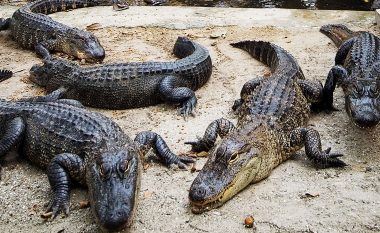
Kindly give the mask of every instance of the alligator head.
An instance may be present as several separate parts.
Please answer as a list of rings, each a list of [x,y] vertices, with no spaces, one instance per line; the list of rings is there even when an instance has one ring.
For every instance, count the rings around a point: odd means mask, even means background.
[[[89,191],[89,198],[92,210],[98,223],[104,231],[109,232],[118,231],[131,225],[138,195],[138,191],[140,186],[140,181],[139,177],[140,171],[139,154],[136,149],[128,148],[121,151],[103,153],[96,158],[96,162],[91,165],[87,170],[86,178]]]
[[[380,63],[376,63],[372,68],[372,69],[369,73],[370,77],[363,79],[358,79],[352,82],[344,88],[345,94],[345,104],[347,112],[354,124],[361,128],[368,128],[376,126],[380,121],[380,100],[379,96],[380,90]]]
[[[68,30],[64,37],[59,42],[59,46],[64,53],[71,55],[80,59],[84,59],[89,62],[95,62],[102,61],[105,56],[105,52],[103,48],[98,40],[92,33],[84,31],[75,28],[71,28],[73,29]]]
[[[237,139],[243,137],[238,137],[232,138],[231,136],[222,140],[221,143],[213,148],[206,163],[192,184],[190,188],[189,196],[192,212],[197,214],[221,206],[227,201],[250,184],[258,181],[268,176],[274,166],[268,160],[273,152],[274,147],[270,144],[271,140],[267,137],[268,133],[257,128],[256,132],[252,132],[251,136],[245,137],[242,139]]]
[[[58,78],[63,80],[75,71],[78,67],[76,64],[62,59],[57,59],[53,58],[55,59],[48,59],[44,60],[44,64],[42,65],[33,65],[29,72],[30,74],[29,79],[33,82],[41,86],[46,87],[52,79]]]

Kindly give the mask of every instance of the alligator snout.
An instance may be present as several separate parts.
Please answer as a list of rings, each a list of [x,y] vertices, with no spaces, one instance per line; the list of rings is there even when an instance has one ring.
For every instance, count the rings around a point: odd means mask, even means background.
[[[89,53],[85,59],[93,62],[98,61],[102,61],[105,57],[105,51],[102,47],[98,47],[100,48],[97,48],[89,52]]]
[[[194,202],[201,201],[205,200],[205,199],[207,192],[206,188],[202,186],[193,187],[195,186],[191,187],[189,194],[189,197],[190,201],[196,201]]]
[[[125,211],[119,210],[121,211],[116,211],[112,213],[106,218],[105,218],[101,224],[103,228],[104,228],[108,231],[112,232],[121,230],[127,226],[128,225],[129,215],[126,211]]]
[[[352,116],[354,123],[358,126],[362,128],[368,128],[376,126],[379,122],[380,120],[379,116],[378,116],[371,112],[359,113],[360,114],[356,113],[353,112]]]

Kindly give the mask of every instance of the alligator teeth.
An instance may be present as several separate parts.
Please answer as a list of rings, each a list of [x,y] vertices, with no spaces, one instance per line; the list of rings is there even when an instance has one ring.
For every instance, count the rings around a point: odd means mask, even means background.
[[[10,78],[11,76],[12,78],[13,72],[9,70],[0,70],[0,82],[4,81],[5,80]]]

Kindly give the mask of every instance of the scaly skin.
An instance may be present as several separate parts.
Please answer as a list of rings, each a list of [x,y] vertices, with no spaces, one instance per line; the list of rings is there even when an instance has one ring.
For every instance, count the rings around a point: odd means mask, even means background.
[[[119,126],[108,118],[98,113],[88,111],[81,107],[80,103],[70,100],[56,100],[61,95],[54,93],[48,96],[25,99],[15,102],[0,100],[0,157],[5,156],[15,145],[20,144],[20,152],[33,163],[46,170],[53,193],[48,209],[54,219],[60,212],[69,213],[69,199],[70,185],[74,181],[87,186],[89,190],[89,199],[92,210],[101,228],[107,231],[116,231],[130,226],[135,208],[138,195],[141,163],[140,158],[146,151],[152,148],[167,166],[176,164],[180,167],[184,167],[186,163],[192,162],[192,159],[185,157],[179,157],[171,152],[162,138],[155,133],[147,131],[138,134],[133,142]]]
[[[45,60],[44,65],[36,65],[31,68],[30,73],[30,79],[34,82],[45,87],[49,93],[61,87],[66,88],[65,97],[81,101],[84,105],[101,108],[118,109],[134,108],[152,105],[163,102],[177,103],[181,105],[180,113],[186,116],[193,111],[197,103],[194,91],[201,87],[207,82],[211,75],[212,67],[211,59],[206,48],[183,37],[179,37],[174,47],[174,54],[181,59],[173,62],[153,62],[110,64],[92,67],[87,67],[83,68],[69,61],[60,59],[53,59]]]
[[[321,101],[322,85],[318,82],[307,81],[295,59],[287,52],[281,48],[268,42],[256,41],[243,41],[231,45],[248,51],[253,57],[269,65],[273,74],[267,78],[257,78],[247,82],[242,88],[240,100],[236,101],[234,107],[238,113],[238,123],[237,127],[223,118],[215,121],[209,125],[204,136],[196,141],[185,143],[192,145],[192,152],[210,151],[208,160],[192,184],[189,193],[189,197],[193,213],[199,213],[220,206],[251,183],[255,183],[267,177],[274,168],[287,159],[296,151],[305,146],[306,155],[317,164],[324,167],[333,166],[342,166],[346,164],[338,159],[340,154],[329,153],[330,149],[322,150],[318,131],[307,127],[310,113],[309,103]],[[222,141],[214,145],[218,135],[222,137]]]
[[[65,53],[80,59],[84,59],[90,62],[102,61],[105,57],[105,53],[103,48],[96,37],[92,33],[69,27],[53,20],[47,14],[78,8],[105,5],[113,5],[118,7],[118,9],[124,9],[122,4],[118,4],[118,0],[88,0],[90,1],[78,0],[74,1],[68,0],[37,0],[26,5],[17,10],[11,18],[4,19],[0,19],[0,30],[10,29],[12,37],[23,47],[27,49],[35,49],[38,55],[46,59],[51,57],[50,51],[56,51]]]
[[[330,70],[324,86],[323,95],[323,101],[318,109],[334,110],[333,103],[333,93],[337,85],[341,86],[343,90],[345,98],[345,105],[346,111],[352,122],[357,126],[361,128],[368,128],[375,127],[380,121],[380,100],[379,96],[380,90],[380,39],[373,34],[368,32],[353,32],[343,25],[326,25],[321,27],[321,32],[328,36],[339,48],[335,58],[335,66]]]

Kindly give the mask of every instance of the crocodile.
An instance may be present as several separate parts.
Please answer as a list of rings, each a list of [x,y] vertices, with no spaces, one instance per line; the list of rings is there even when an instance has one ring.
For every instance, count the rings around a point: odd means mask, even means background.
[[[380,103],[379,99],[380,87],[380,41],[378,37],[369,32],[359,31],[355,32],[340,24],[336,25],[325,25],[320,28],[321,32],[329,37],[339,49],[335,57],[335,64],[329,72],[323,90],[323,100],[318,109],[328,111],[335,110],[333,103],[333,93],[337,85],[342,87],[345,98],[345,109],[352,123],[360,128],[372,128],[379,124],[380,120]]]
[[[78,100],[87,106],[112,109],[123,109],[150,106],[164,101],[181,104],[179,113],[186,116],[192,113],[197,103],[197,101],[194,91],[202,86],[207,82],[211,75],[212,69],[212,63],[208,50],[203,46],[192,41],[185,37],[178,37],[173,50],[175,55],[181,59],[168,62],[138,62],[115,64],[107,64],[87,67],[83,68],[73,62],[61,59],[49,59],[45,60],[43,65],[34,65],[30,71],[30,80],[45,88],[50,92],[62,87],[66,88],[64,97]]]
[[[322,86],[320,82],[306,80],[300,67],[294,57],[285,50],[278,46],[269,42],[257,41],[241,41],[230,45],[247,51],[253,57],[268,65],[271,69],[271,75],[267,77],[258,77],[245,83],[241,91],[241,98],[235,102],[234,107],[238,116],[237,127],[231,122],[223,118],[213,121],[207,128],[203,137],[194,141],[184,142],[191,145],[191,153],[205,151],[209,151],[209,158],[191,185],[189,193],[190,206],[193,213],[197,214],[220,206],[250,184],[259,182],[267,177],[273,169],[286,160],[295,152],[304,146],[307,157],[316,165],[323,168],[332,166],[341,167],[347,165],[337,157],[343,156],[337,153],[330,153],[331,147],[323,151],[318,131],[307,126],[311,111],[309,103],[316,103],[321,100]],[[216,143],[218,135],[222,138],[220,142]]]
[[[115,0],[85,0],[38,0],[33,2],[29,3],[15,11],[11,18],[0,18],[0,31],[10,29],[10,33],[13,39],[24,48],[35,50],[37,54],[43,58],[47,58],[51,57],[50,51],[55,51],[62,52],[80,59],[84,59],[89,62],[93,62],[102,61],[105,56],[105,51],[96,37],[91,33],[75,28],[70,27],[55,21],[47,15],[53,13],[78,8],[106,5],[112,5],[121,10],[127,7]]]
[[[88,187],[90,205],[97,221],[102,229],[108,231],[116,231],[130,226],[135,208],[140,184],[141,166],[140,158],[152,147],[165,165],[183,167],[193,159],[184,156],[180,157],[172,153],[161,136],[151,131],[145,131],[138,134],[132,141],[115,122],[99,113],[92,112],[84,109],[78,101],[67,99],[58,99],[61,95],[57,92],[45,97],[37,97],[15,101],[0,100],[0,158],[5,156],[11,149],[18,146],[20,154],[25,157],[34,164],[47,171],[48,178],[53,194],[45,216],[54,218],[62,212],[68,215],[69,207],[70,185],[75,182]]]
[[[8,79],[13,76],[13,72],[9,70],[0,70],[0,82],[4,81],[4,80]]]

